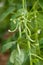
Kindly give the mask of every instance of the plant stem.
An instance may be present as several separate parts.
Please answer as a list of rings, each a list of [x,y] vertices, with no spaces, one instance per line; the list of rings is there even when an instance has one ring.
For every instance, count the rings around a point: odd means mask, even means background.
[[[31,50],[31,43],[28,37],[27,32],[28,34],[26,26],[26,22],[24,23],[25,25],[26,37],[28,39],[27,44],[28,42],[28,49],[29,53],[30,65],[32,65],[32,61]]]
[[[21,39],[21,23],[19,26],[19,35]]]
[[[40,55],[40,50],[39,46],[38,35],[38,31],[37,33],[38,29],[38,25],[37,20],[36,11],[34,14],[36,18],[35,19],[35,27],[36,31],[35,38],[37,45],[38,43],[37,49],[39,52],[38,54]]]
[[[24,10],[26,7],[26,0],[22,0],[22,5]]]
[[[31,50],[31,46],[29,40],[28,42],[29,54],[30,61],[30,65],[32,65],[32,61]]]
[[[19,44],[17,44],[17,49],[20,55],[20,51]]]

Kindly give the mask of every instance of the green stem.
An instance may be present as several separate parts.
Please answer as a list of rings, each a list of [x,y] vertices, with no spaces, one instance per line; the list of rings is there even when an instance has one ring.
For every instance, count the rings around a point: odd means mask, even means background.
[[[32,61],[31,50],[31,46],[29,40],[28,42],[29,54],[30,61],[30,65],[32,65]]]
[[[19,44],[17,44],[17,49],[20,55],[20,51]]]
[[[36,13],[37,15],[36,11],[34,11],[35,23],[35,32],[36,30],[35,36],[35,40],[39,39],[38,38],[38,32],[37,34],[38,28],[37,17]]]
[[[36,1],[35,2],[31,10],[31,11],[36,9],[36,6],[38,2],[38,0]]]
[[[27,8],[26,7],[26,0],[22,0],[23,9]]]
[[[38,35],[38,31],[37,33],[38,29],[38,25],[37,20],[36,12],[33,14],[36,16],[35,21],[35,27],[36,31],[35,38],[36,42],[38,45],[36,49],[37,49],[39,53],[38,53],[40,56],[40,50],[39,46]]]
[[[25,25],[26,37],[28,39],[27,44],[28,42],[28,47],[29,55],[30,61],[30,65],[32,65],[32,61],[31,50],[31,44],[28,38],[27,32],[28,34],[26,26],[26,22],[24,23]]]
[[[22,35],[21,34],[21,22],[19,25],[19,33],[20,39]]]

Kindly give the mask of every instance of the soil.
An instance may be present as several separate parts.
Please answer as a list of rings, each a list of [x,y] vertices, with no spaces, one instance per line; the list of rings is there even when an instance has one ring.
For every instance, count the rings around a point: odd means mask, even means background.
[[[0,52],[0,65],[6,65],[9,57],[9,52],[4,53],[6,54],[1,54]]]

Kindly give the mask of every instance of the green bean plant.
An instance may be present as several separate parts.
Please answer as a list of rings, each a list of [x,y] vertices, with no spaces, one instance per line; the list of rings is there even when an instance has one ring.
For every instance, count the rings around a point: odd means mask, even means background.
[[[6,11],[8,12],[7,16],[9,13],[10,11],[12,14],[10,18],[10,29],[9,27],[8,32],[13,33],[14,33],[13,38],[10,42],[6,43],[2,46],[2,50],[1,51],[2,53],[8,50],[9,49],[10,50],[11,48],[11,54],[8,60],[9,60],[7,64],[8,65],[43,65],[43,52],[42,54],[43,46],[43,0],[21,0],[19,4],[18,3],[19,0],[15,2],[17,3],[15,4],[18,6],[15,6],[16,10],[14,12],[14,3],[15,1],[11,0],[12,1],[8,0],[8,2],[11,4],[8,6],[12,6],[12,12],[10,9]],[[4,18],[5,17],[6,17],[5,15],[3,18],[2,21]],[[21,7],[20,5],[21,2]]]

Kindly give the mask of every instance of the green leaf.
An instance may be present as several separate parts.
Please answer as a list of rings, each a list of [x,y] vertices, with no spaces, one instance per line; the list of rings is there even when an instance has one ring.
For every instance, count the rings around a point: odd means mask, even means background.
[[[22,53],[18,54],[20,53],[16,50],[13,50],[10,57],[10,62],[14,64],[15,65],[22,65],[22,64],[24,61],[24,53],[21,49],[20,52]]]
[[[4,13],[0,15],[0,21],[2,21],[11,13],[15,10],[15,7],[13,6],[11,7],[9,7]]]
[[[39,42],[40,44],[40,48],[43,48],[43,38],[41,38]]]
[[[43,0],[39,0],[39,4],[41,7],[42,9],[43,7]]]
[[[6,51],[14,45],[15,45],[16,42],[15,41],[7,43],[2,46],[2,50],[1,51],[2,53]]]
[[[43,13],[39,13],[37,17],[37,22],[40,28],[43,28]]]
[[[7,61],[9,62],[5,65],[15,65],[11,63],[10,62],[10,61]]]

